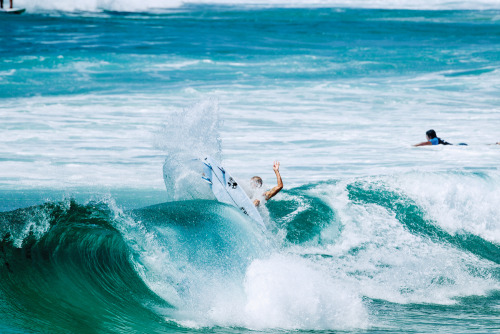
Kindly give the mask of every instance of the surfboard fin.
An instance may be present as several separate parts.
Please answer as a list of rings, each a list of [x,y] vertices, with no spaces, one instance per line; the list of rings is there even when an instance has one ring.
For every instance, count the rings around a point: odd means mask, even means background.
[[[209,179],[203,176],[202,175],[202,179],[211,185],[212,185],[212,181]]]

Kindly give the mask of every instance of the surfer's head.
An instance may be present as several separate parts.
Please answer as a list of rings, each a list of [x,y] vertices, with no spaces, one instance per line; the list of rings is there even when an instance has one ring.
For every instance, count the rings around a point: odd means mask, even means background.
[[[429,129],[426,133],[427,139],[430,140],[437,137],[436,133],[432,128],[430,131]]]
[[[263,181],[262,183],[262,179],[259,176],[255,176],[251,178],[251,184],[252,188],[258,188],[262,187]]]

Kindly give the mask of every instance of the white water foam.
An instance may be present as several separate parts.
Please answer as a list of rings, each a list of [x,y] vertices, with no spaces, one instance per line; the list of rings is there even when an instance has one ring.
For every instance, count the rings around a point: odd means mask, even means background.
[[[345,181],[334,185],[320,185],[310,193],[321,198],[336,211],[342,226],[340,239],[336,235],[331,240],[328,228],[323,231],[322,238],[325,242],[324,247],[299,247],[293,248],[297,253],[312,256],[319,253],[318,263],[331,277],[356,286],[361,295],[397,303],[412,303],[453,304],[457,302],[457,298],[474,295],[485,295],[490,291],[500,289],[500,284],[490,275],[498,265],[445,243],[410,232],[395,216],[393,212],[375,204],[355,204],[349,199],[346,187],[349,182]]]
[[[222,161],[222,152],[220,134],[220,130],[222,123],[219,117],[219,109],[217,101],[209,99],[185,109],[181,112],[171,113],[161,130],[157,132],[155,140],[157,148],[161,149],[166,155],[163,167],[165,184],[169,200],[178,200],[212,198],[211,194],[207,193],[208,188],[201,179],[202,169],[202,159],[209,155],[217,161]]]
[[[231,0],[148,0],[144,1],[138,0],[88,0],[82,1],[62,0],[57,2],[18,0],[15,4],[20,7],[26,8],[30,11],[44,11],[51,10],[72,12],[77,11],[97,11],[108,10],[134,12],[143,12],[151,10],[166,9],[174,9],[182,7],[186,5],[213,5],[236,6],[259,7],[291,7],[308,8],[313,7],[354,8],[411,9],[415,10],[470,9],[482,10],[487,9],[500,9],[500,1],[496,0],[472,0],[466,1],[432,0],[419,2],[408,0],[298,0],[291,1],[283,0],[241,0],[237,1]]]
[[[294,329],[314,329],[318,330],[331,329],[343,329],[362,328],[368,326],[368,315],[360,296],[354,288],[343,280],[335,278],[322,268],[315,267],[309,260],[290,254],[276,254],[267,259],[254,261],[248,269],[245,280],[245,290],[247,301],[245,307],[245,327],[257,329],[269,328]]]
[[[174,320],[185,326],[198,328],[218,326],[227,327],[243,327],[256,330],[271,329],[315,329],[319,330],[365,328],[369,323],[369,316],[360,296],[350,283],[332,277],[328,272],[316,267],[311,262],[296,255],[276,253],[268,258],[255,260],[248,266],[244,278],[226,273],[222,275],[214,275],[207,271],[191,270],[187,279],[190,283],[190,292],[174,314]]]
[[[470,168],[497,170],[499,146],[490,144],[499,141],[496,122],[499,109],[494,107],[499,80],[496,71],[477,76],[443,77],[440,73],[412,78],[391,78],[364,80],[346,80],[300,85],[295,87],[213,86],[175,89],[167,94],[85,95],[6,99],[2,106],[0,140],[0,151],[6,159],[0,161],[2,172],[0,182],[9,187],[22,187],[119,186],[160,189],[164,187],[162,167],[166,151],[173,156],[181,152],[197,157],[203,152],[220,157],[223,148],[225,165],[235,177],[246,179],[259,174],[267,184],[275,183],[272,162],[280,159],[283,178],[287,187],[316,181],[355,176],[402,173],[414,170],[431,171]],[[433,127],[443,139],[455,143],[466,141],[469,146],[411,148],[411,144],[425,140],[425,131]],[[455,84],[465,87],[443,93],[437,85],[453,88]],[[219,102],[210,102],[210,96],[215,96]],[[190,108],[194,101],[206,101]],[[217,125],[218,120],[224,120],[224,126]],[[206,132],[198,132],[197,126]]]
[[[89,95],[58,98],[44,98],[38,97],[19,100],[14,99],[3,105],[2,124],[9,131],[2,131],[0,149],[8,159],[2,162],[1,182],[14,187],[44,187],[61,189],[79,185],[112,187],[126,181],[131,187],[159,189],[163,188],[161,167],[164,157],[162,153],[154,148],[152,134],[169,111],[157,101],[146,101],[137,95],[130,99],[125,96],[119,99]]]
[[[130,218],[109,199],[108,204],[115,212],[115,226],[122,234],[132,251],[131,260],[139,274],[153,291],[173,305],[174,309],[155,309],[161,314],[185,327],[200,328],[219,326],[226,327],[242,327],[259,330],[266,329],[316,329],[320,330],[364,328],[368,325],[368,313],[355,286],[335,277],[314,262],[276,247],[273,235],[264,235],[256,225],[252,225],[235,210],[217,209],[223,221],[201,221],[186,223],[194,225],[186,230],[168,221],[162,222],[158,221],[156,226],[147,227],[143,222]],[[226,246],[211,242],[212,234],[216,238],[225,236]],[[201,233],[192,235],[182,235],[193,230]],[[227,264],[235,261],[239,264],[226,268]],[[188,246],[185,241],[186,236],[190,240]]]
[[[477,173],[457,172],[455,173],[413,173],[399,176],[386,180],[388,184],[409,196],[427,213],[427,218],[435,222],[440,227],[452,235],[463,232],[467,232],[489,241],[500,245],[500,226],[497,221],[500,216],[500,194],[498,190],[500,186],[500,173]]]

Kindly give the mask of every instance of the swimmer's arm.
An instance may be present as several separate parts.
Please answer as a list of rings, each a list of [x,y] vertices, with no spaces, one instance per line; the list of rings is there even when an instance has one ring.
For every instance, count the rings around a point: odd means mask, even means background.
[[[423,146],[431,145],[433,144],[429,141],[425,141],[427,142],[422,142],[418,144],[413,145],[414,147]]]
[[[280,164],[278,161],[275,161],[273,167],[273,171],[274,169],[277,179],[277,186],[274,187],[270,190],[264,193],[266,200],[270,199],[280,192],[283,187],[283,184],[281,176],[279,172],[279,168]]]

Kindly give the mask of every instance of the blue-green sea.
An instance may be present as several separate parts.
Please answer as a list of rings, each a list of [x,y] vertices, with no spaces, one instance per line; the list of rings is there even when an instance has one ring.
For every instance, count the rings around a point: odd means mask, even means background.
[[[0,14],[0,333],[500,333],[500,167],[500,112],[500,3],[496,1],[333,1],[231,1],[95,0],[47,2],[18,0],[14,5],[28,8],[23,15]],[[267,190],[277,184],[272,162],[279,161],[285,189],[259,209],[266,224],[265,230],[234,207],[217,202],[201,175],[201,158],[208,155],[219,161],[245,189],[253,175],[261,176]],[[414,147],[430,128],[452,145]]]

